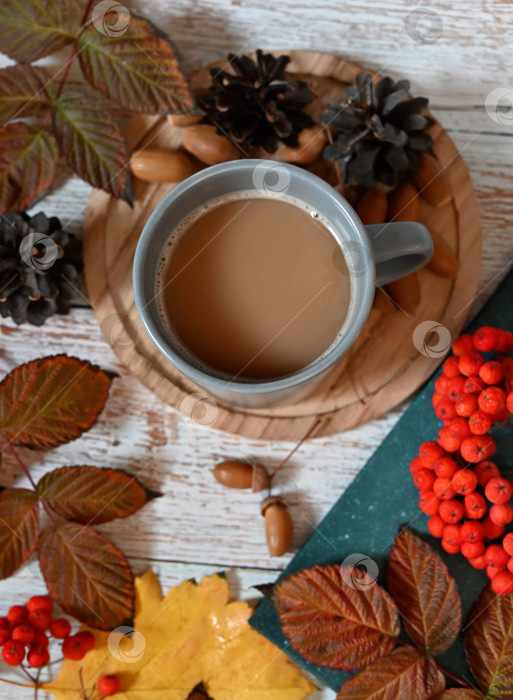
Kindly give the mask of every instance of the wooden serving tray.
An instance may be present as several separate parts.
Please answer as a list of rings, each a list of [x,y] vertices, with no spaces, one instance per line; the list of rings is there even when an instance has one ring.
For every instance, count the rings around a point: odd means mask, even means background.
[[[481,229],[478,205],[468,171],[453,142],[437,122],[430,130],[434,140],[433,153],[447,172],[454,198],[447,205],[435,209],[422,199],[420,219],[429,229],[443,236],[461,259],[457,279],[442,279],[423,269],[418,274],[421,290],[421,300],[414,314],[408,315],[397,309],[381,290],[377,290],[374,304],[367,322],[356,343],[316,392],[306,399],[293,405],[265,410],[251,411],[203,401],[205,393],[174,369],[152,344],[137,315],[132,288],[132,261],[139,236],[150,213],[173,185],[133,181],[134,208],[102,191],[94,191],[89,202],[85,225],[84,248],[85,274],[89,297],[105,335],[122,362],[148,387],[166,402],[199,423],[207,423],[218,429],[254,438],[297,440],[305,434],[319,416],[324,417],[314,435],[327,435],[345,430],[383,414],[411,395],[432,373],[443,358],[428,358],[418,352],[412,340],[414,330],[423,320],[443,324],[455,337],[463,326],[478,285],[481,253]],[[319,98],[311,109],[313,117],[319,116],[322,102],[341,100],[344,86],[353,82],[361,66],[327,54],[293,50],[288,72],[308,81]],[[127,125],[126,136],[130,149],[146,145],[175,148],[180,146],[184,130],[171,125],[166,117],[138,115]],[[210,85],[209,66],[190,75],[191,87],[196,91]],[[308,168],[328,178],[333,175],[328,165],[321,161]]]

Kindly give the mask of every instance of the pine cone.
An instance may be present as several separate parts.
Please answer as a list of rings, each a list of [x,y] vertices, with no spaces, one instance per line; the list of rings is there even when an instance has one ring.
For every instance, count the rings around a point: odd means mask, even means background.
[[[210,90],[200,100],[209,121],[217,127],[218,133],[228,136],[236,143],[244,147],[261,145],[267,152],[272,153],[276,151],[280,141],[290,146],[297,146],[299,131],[314,124],[312,118],[301,110],[313,100],[314,95],[305,82],[287,77],[284,70],[290,61],[290,57],[282,55],[276,58],[257,49],[255,62],[248,56],[236,56],[229,53],[228,60],[236,74],[217,69],[211,69],[212,84]]]
[[[395,82],[389,77],[382,78],[375,87],[370,74],[362,72],[357,75],[356,83],[346,88],[344,103],[328,103],[319,121],[331,129],[335,140],[325,148],[324,157],[328,160],[338,160],[342,169],[344,180],[347,184],[360,184],[372,189],[380,183],[394,188],[407,173],[420,169],[421,153],[432,146],[432,137],[425,131],[434,123],[431,118],[421,113],[428,107],[428,98],[411,98],[409,93],[410,83],[406,80]]]
[[[26,321],[40,327],[53,313],[68,314],[70,307],[70,300],[76,296],[75,280],[83,268],[81,256],[81,242],[70,233],[62,230],[60,220],[56,217],[48,218],[42,211],[31,217],[22,212],[5,212],[0,219],[0,313],[3,318],[10,316],[18,326]]]

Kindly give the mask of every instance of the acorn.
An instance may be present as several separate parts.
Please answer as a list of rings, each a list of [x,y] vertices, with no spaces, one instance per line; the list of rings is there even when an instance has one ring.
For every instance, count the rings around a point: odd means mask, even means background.
[[[281,497],[269,497],[264,500],[261,505],[261,513],[265,520],[266,535],[269,552],[272,556],[280,556],[286,553],[291,545],[293,533],[293,524],[285,502]]]
[[[269,474],[264,466],[258,463],[252,464],[248,462],[239,460],[226,460],[216,465],[213,471],[215,479],[225,487],[237,489],[246,489],[251,488],[253,492],[258,492],[270,487],[270,479]]]

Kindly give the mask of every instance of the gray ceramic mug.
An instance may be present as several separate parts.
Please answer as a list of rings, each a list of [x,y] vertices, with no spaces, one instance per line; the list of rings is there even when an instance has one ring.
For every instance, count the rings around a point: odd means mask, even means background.
[[[273,161],[245,159],[217,165],[198,172],[181,183],[162,200],[150,216],[143,230],[136,249],[133,271],[134,296],[138,312],[147,332],[158,349],[179,371],[210,395],[228,404],[257,409],[292,403],[310,394],[352,345],[364,326],[370,311],[376,285],[380,286],[413,272],[428,262],[433,250],[432,239],[426,227],[417,222],[402,222],[364,226],[353,209],[335,189],[318,177],[298,167]],[[195,211],[201,204],[233,193],[254,191],[256,197],[268,196],[294,198],[319,212],[342,249],[350,276],[350,299],[349,310],[337,339],[321,357],[295,373],[272,380],[231,379],[197,364],[183,354],[169,336],[157,306],[157,268],[163,250],[171,233],[183,219]]]

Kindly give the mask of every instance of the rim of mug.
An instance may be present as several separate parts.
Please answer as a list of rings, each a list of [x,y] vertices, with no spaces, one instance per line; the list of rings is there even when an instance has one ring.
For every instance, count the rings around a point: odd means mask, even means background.
[[[208,167],[190,176],[173,188],[157,205],[146,222],[139,238],[133,262],[133,289],[137,311],[144,327],[155,346],[168,361],[188,378],[206,389],[243,394],[262,394],[292,389],[310,381],[327,371],[343,357],[353,344],[363,328],[370,312],[375,290],[375,266],[369,239],[364,227],[355,211],[343,196],[323,179],[308,171],[291,164],[280,161],[260,159],[242,159],[222,163]],[[206,182],[221,176],[228,171],[253,171],[258,165],[271,169],[281,166],[289,170],[292,177],[307,181],[334,203],[348,221],[357,243],[367,256],[363,272],[358,274],[348,268],[351,286],[348,316],[352,311],[354,319],[342,337],[336,339],[323,355],[295,373],[272,379],[229,379],[211,374],[195,366],[174,349],[172,343],[154,320],[153,315],[159,316],[154,293],[147,299],[148,272],[155,280],[156,270],[145,271],[144,266],[147,250],[151,245],[159,224],[167,210],[188,190],[205,186]],[[347,254],[342,245],[335,226],[330,225],[330,231],[338,242],[346,261]],[[294,197],[308,205],[314,204],[305,198]],[[354,297],[354,291],[358,291],[358,303]],[[322,214],[322,206],[315,206]],[[192,210],[182,215],[183,220]],[[232,192],[249,190],[241,188]],[[214,196],[204,201],[218,198]]]

